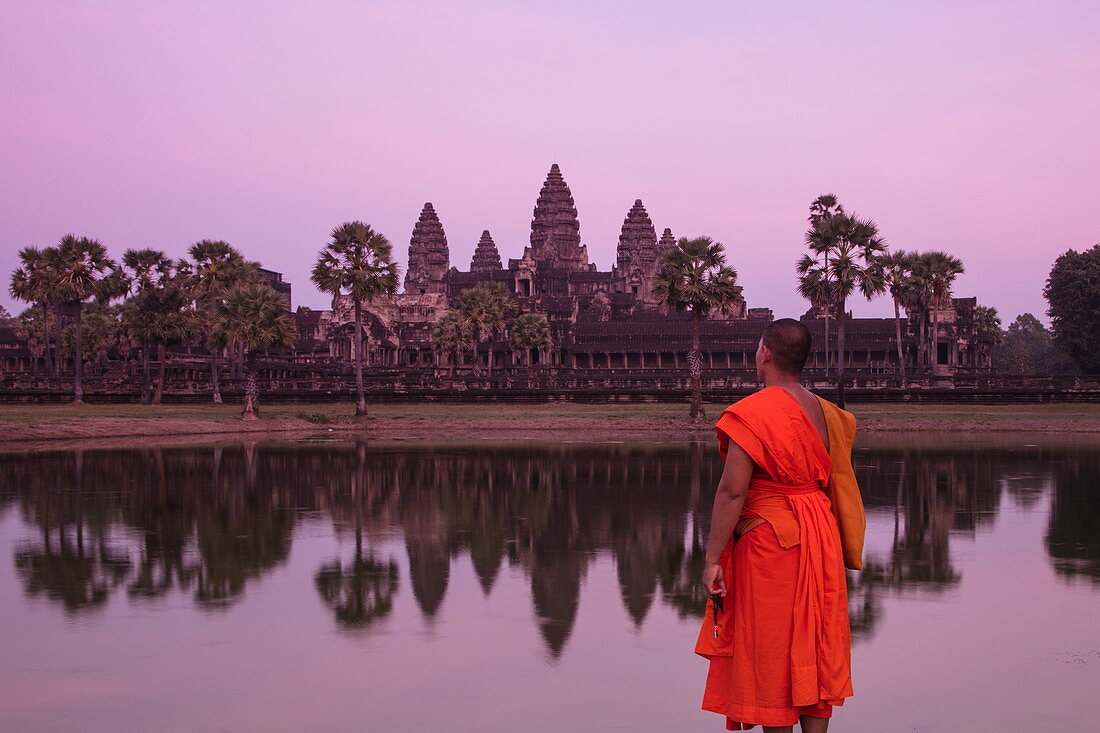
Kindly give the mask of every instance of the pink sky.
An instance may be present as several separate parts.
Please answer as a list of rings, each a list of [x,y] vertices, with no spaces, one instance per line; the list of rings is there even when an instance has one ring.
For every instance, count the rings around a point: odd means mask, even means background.
[[[723,241],[751,306],[771,306],[778,315],[799,315],[807,307],[794,290],[807,206],[818,193],[835,192],[849,209],[876,220],[892,248],[946,250],[962,258],[967,268],[955,291],[997,308],[1006,324],[1022,311],[1045,312],[1041,289],[1056,255],[1100,242],[1100,92],[1100,4],[1094,2],[748,3],[712,2],[276,2],[65,2],[6,0],[0,7],[0,151],[5,167],[0,189],[0,303],[17,313],[6,287],[19,247],[50,245],[68,231],[99,238],[116,257],[130,247],[156,247],[178,257],[198,238],[223,238],[293,282],[295,304],[327,308],[328,300],[308,283],[308,270],[332,227],[348,219],[363,219],[389,237],[403,266],[413,225],[425,200],[433,202],[447,232],[453,264],[466,269],[481,230],[490,229],[504,258],[521,256],[537,192],[552,162],[558,161],[577,201],[582,238],[600,269],[610,269],[622,221],[635,198],[643,199],[658,229]],[[852,303],[856,316],[891,314],[889,300]]]

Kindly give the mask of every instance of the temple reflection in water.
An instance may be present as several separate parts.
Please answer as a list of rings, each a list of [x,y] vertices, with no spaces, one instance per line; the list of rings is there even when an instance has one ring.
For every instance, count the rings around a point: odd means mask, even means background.
[[[655,604],[663,604],[683,617],[700,617],[706,602],[699,585],[710,504],[721,467],[709,444],[385,444],[309,442],[0,455],[0,513],[16,509],[30,530],[15,551],[14,564],[26,595],[45,599],[68,614],[91,614],[120,593],[138,603],[181,594],[201,611],[224,612],[291,555],[296,529],[305,521],[325,520],[349,551],[321,562],[313,573],[313,591],[342,631],[364,633],[387,624],[397,595],[411,592],[426,624],[432,625],[442,611],[456,563],[470,563],[481,594],[491,596],[504,567],[512,568],[528,582],[533,620],[551,657],[562,655],[577,621],[582,589],[589,566],[600,556],[613,556],[622,604],[629,622],[641,628]],[[1032,510],[1049,494],[1050,514],[1045,546],[1053,569],[1067,581],[1100,584],[1100,456],[1086,448],[880,448],[860,450],[855,457],[871,525],[888,541],[869,544],[865,572],[850,577],[853,630],[858,640],[873,634],[886,594],[950,594],[964,575],[952,560],[952,543],[993,523],[1004,500]]]

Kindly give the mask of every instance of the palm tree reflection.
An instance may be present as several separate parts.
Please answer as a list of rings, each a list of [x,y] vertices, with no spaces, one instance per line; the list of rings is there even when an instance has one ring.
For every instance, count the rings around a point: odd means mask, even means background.
[[[313,591],[341,629],[367,629],[390,616],[401,589],[399,559],[385,555],[404,544],[412,598],[428,623],[445,613],[444,598],[461,573],[452,573],[452,561],[470,562],[480,594],[491,604],[497,592],[515,592],[514,576],[526,578],[533,619],[551,660],[562,656],[584,607],[580,591],[593,561],[613,561],[625,628],[641,629],[659,604],[686,620],[702,618],[707,598],[700,585],[711,502],[721,467],[710,444],[578,445],[381,446],[362,443],[232,445],[192,448],[0,456],[0,484],[14,493],[23,519],[36,528],[35,538],[18,546],[14,559],[27,595],[46,598],[72,614],[103,606],[119,587],[136,603],[182,594],[202,609],[227,609],[273,569],[287,562],[298,522],[327,517],[337,538],[354,531],[354,554],[325,560],[312,574]],[[868,638],[880,622],[886,596],[950,594],[963,579],[952,553],[952,543],[983,530],[997,513],[1002,493],[1031,508],[1049,485],[1053,494],[1047,548],[1058,573],[1100,582],[1100,539],[1097,459],[1085,450],[1028,455],[994,450],[900,448],[859,451],[856,462],[871,524],[890,529],[890,542],[867,552],[865,571],[850,578],[850,612],[855,638]],[[1042,463],[1055,466],[1039,485],[1020,479]],[[500,580],[505,559],[512,570],[506,590]]]

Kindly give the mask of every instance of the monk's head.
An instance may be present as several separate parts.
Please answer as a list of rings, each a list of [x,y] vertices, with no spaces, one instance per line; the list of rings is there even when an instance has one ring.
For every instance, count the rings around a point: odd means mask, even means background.
[[[811,344],[811,337],[807,328],[799,321],[787,317],[770,322],[761,337],[756,354],[756,364],[758,376],[764,382],[769,375],[798,377],[804,367],[809,355]]]

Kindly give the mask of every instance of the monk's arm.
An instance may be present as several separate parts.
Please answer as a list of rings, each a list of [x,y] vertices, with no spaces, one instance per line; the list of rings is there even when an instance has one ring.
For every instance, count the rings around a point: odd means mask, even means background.
[[[723,472],[719,481],[712,509],[710,533],[706,554],[706,568],[704,574],[704,584],[708,591],[716,584],[724,595],[726,585],[718,561],[735,528],[741,513],[754,464],[748,454],[734,442],[730,440]]]

